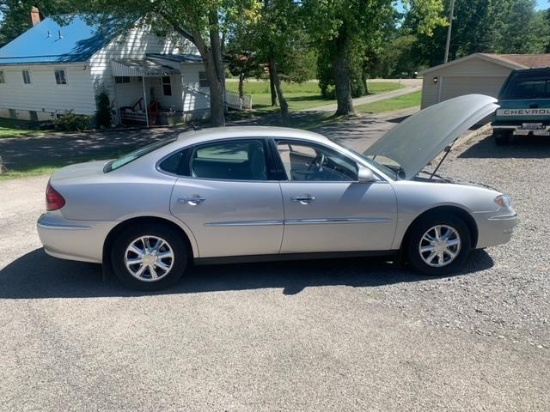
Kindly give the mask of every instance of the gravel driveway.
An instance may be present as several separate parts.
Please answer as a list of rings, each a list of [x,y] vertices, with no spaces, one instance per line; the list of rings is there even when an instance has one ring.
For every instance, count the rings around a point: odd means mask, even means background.
[[[358,259],[201,267],[195,268],[181,285],[164,293],[144,295],[126,291],[113,278],[104,284],[99,266],[53,259],[42,253],[34,225],[43,207],[43,191],[48,177],[0,182],[0,358],[0,411],[26,410],[163,411],[425,411],[430,410],[537,411],[550,410],[550,218],[550,141],[531,141],[497,148],[488,136],[480,135],[461,145],[440,170],[441,174],[489,184],[511,195],[521,220],[510,243],[473,254],[463,275],[431,279],[377,260]],[[379,118],[364,117],[324,130],[328,135],[361,149],[371,143],[363,128],[370,125],[372,138],[392,125]]]

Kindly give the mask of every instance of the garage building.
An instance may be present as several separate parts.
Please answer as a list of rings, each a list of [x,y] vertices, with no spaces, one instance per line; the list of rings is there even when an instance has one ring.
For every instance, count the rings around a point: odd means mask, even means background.
[[[500,88],[510,72],[515,69],[550,67],[550,54],[536,54],[532,55],[522,54],[496,54],[476,53],[460,59],[428,69],[422,72],[423,82],[421,107],[424,108],[448,99],[462,95],[473,93],[478,93],[497,97]]]

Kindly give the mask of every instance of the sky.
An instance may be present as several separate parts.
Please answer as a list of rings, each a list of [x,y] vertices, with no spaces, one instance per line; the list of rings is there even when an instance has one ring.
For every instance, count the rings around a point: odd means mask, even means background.
[[[536,9],[537,10],[542,10],[550,8],[550,4],[548,0],[537,0]]]

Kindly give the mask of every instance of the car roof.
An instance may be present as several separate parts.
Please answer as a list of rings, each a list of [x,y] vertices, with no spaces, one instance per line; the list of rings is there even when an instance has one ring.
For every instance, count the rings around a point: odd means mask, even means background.
[[[182,132],[178,137],[178,141],[183,142],[187,145],[195,144],[215,140],[219,140],[230,139],[238,137],[247,138],[264,138],[268,137],[283,138],[295,138],[326,143],[331,141],[327,138],[317,133],[293,128],[265,126],[232,126],[228,127],[219,127],[203,129],[195,131]]]

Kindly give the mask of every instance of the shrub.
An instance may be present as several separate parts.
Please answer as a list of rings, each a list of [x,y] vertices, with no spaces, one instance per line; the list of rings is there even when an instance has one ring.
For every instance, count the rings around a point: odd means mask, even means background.
[[[103,89],[96,97],[96,125],[98,127],[104,127],[108,128],[111,127],[111,112],[110,101],[108,93]]]
[[[66,131],[82,131],[86,130],[90,128],[90,118],[87,116],[74,114],[71,110],[64,112],[66,113],[54,119],[53,122],[54,125],[57,130]]]

